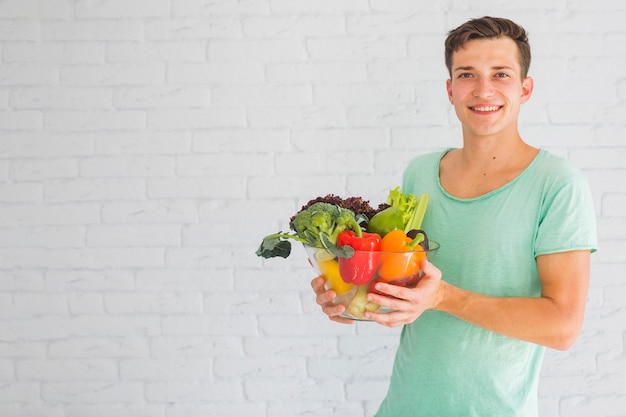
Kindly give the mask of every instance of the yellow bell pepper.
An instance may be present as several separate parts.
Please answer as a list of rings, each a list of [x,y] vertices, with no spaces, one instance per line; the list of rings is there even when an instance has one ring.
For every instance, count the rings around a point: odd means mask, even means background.
[[[330,260],[320,261],[318,259],[318,266],[324,278],[327,285],[339,295],[345,294],[353,288],[353,284],[347,283],[341,278],[338,261],[335,259],[328,259]]]

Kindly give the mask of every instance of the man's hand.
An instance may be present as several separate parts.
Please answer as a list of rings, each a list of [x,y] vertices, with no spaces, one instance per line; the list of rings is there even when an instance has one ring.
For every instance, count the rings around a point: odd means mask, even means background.
[[[388,296],[380,295],[373,293],[368,294],[367,300],[396,311],[389,313],[376,313],[366,312],[365,317],[378,323],[390,327],[395,327],[414,322],[425,310],[436,308],[443,298],[442,275],[441,271],[428,261],[423,260],[421,267],[424,274],[415,288],[408,288],[380,282],[376,284],[375,289],[381,293],[387,294]]]
[[[334,305],[332,302],[337,295],[334,291],[325,289],[323,277],[319,276],[311,280],[311,285],[316,294],[316,302],[322,307],[322,311],[333,321],[347,324],[351,324],[355,321],[338,316],[346,309],[342,304]]]

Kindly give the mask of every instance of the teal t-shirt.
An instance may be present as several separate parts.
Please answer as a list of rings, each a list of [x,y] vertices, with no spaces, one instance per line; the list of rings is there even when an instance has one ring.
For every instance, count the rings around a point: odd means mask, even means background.
[[[443,189],[439,181],[439,162],[447,151],[422,155],[411,161],[404,172],[403,192],[418,195],[426,193],[431,197],[422,227],[432,239],[442,246],[430,261],[443,271],[443,279],[456,286],[487,295],[539,297],[541,292],[535,256],[571,250],[596,250],[595,212],[588,184],[582,172],[566,160],[541,149],[531,164],[515,179],[498,189],[476,198],[460,199],[452,196]],[[388,392],[375,417],[536,417],[538,412],[537,399],[538,379],[544,348],[538,345],[503,336],[473,325],[442,312],[428,310],[414,322],[403,328]]]

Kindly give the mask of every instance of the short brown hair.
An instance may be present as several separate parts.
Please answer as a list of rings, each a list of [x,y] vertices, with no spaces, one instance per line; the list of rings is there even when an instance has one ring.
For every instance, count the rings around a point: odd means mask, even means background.
[[[527,34],[524,28],[512,21],[504,18],[498,18],[487,16],[470,20],[449,32],[445,42],[445,62],[451,77],[452,70],[452,55],[461,48],[469,41],[477,39],[485,39],[505,37],[511,38],[517,44],[522,78],[526,78],[530,66],[531,56]]]

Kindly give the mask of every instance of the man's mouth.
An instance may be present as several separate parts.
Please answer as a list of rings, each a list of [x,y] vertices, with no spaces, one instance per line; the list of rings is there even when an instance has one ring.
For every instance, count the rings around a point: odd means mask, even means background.
[[[480,112],[493,112],[497,111],[502,107],[493,105],[491,106],[480,106],[470,107],[473,111]]]

